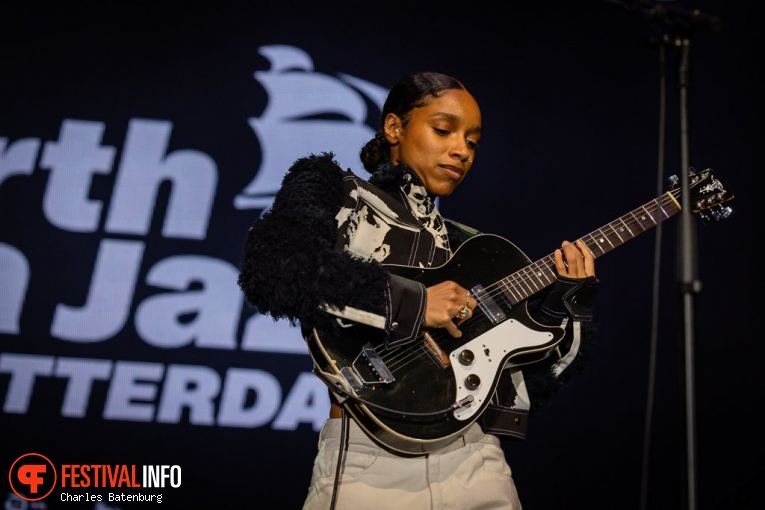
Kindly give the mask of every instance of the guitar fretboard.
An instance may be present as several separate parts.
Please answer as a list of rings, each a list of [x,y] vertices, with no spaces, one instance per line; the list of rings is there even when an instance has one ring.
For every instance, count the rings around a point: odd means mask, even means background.
[[[678,199],[679,191],[670,191],[655,199],[650,201],[602,227],[580,238],[586,245],[595,258],[605,254],[641,234],[653,228],[663,221],[673,216],[681,210]],[[497,284],[513,304],[517,304],[550,285],[556,281],[554,253],[552,253],[530,264],[501,280]]]

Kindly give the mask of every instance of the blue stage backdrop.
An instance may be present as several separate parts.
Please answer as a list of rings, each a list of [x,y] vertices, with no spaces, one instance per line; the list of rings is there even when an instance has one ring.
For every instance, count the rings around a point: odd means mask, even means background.
[[[561,244],[591,232],[664,193],[668,176],[682,174],[683,133],[688,134],[688,162],[698,170],[711,168],[733,195],[731,216],[721,221],[693,221],[697,292],[683,302],[677,217],[598,260],[600,338],[587,371],[532,420],[527,440],[503,442],[525,509],[687,508],[688,478],[697,484],[698,510],[754,509],[754,485],[764,451],[758,418],[764,390],[757,375],[764,348],[753,328],[757,299],[752,284],[757,274],[754,179],[763,138],[761,73],[763,43],[752,1],[644,2],[586,1],[548,8],[475,2],[467,4],[276,3],[230,8],[221,3],[168,7],[159,2],[75,2],[42,7],[19,3],[3,10],[0,90],[0,465],[4,473],[0,497],[6,509],[140,508],[159,503],[171,507],[299,509],[306,494],[319,432],[330,406],[325,386],[311,373],[312,363],[298,329],[253,312],[235,284],[246,230],[270,204],[290,163],[309,153],[332,151],[341,165],[365,176],[357,152],[378,128],[381,105],[392,82],[409,71],[438,70],[463,78],[482,104],[484,134],[471,175],[453,196],[439,201],[443,215],[509,239],[535,261]],[[698,8],[689,31],[688,88],[679,87],[680,48],[672,44],[682,15]],[[680,91],[688,90],[686,127]],[[649,6],[670,9],[661,18]],[[696,415],[687,420],[689,395]],[[688,363],[696,378],[687,385]]]

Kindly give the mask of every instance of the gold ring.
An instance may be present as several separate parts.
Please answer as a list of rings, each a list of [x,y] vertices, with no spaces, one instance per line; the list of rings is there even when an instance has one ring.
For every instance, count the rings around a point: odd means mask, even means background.
[[[470,294],[469,290],[466,294],[466,302],[464,306],[467,307],[469,306]]]
[[[459,312],[458,317],[460,319],[465,319],[467,316],[469,312],[469,308],[467,306],[463,306]]]

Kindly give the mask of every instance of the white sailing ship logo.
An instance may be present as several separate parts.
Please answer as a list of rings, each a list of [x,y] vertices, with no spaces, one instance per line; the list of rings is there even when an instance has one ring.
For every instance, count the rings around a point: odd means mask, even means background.
[[[373,83],[344,74],[335,77],[314,72],[313,61],[307,53],[297,47],[281,45],[267,45],[259,48],[259,53],[271,62],[270,70],[254,72],[255,79],[262,84],[268,94],[268,103],[261,116],[247,119],[261,144],[261,165],[255,177],[233,201],[237,209],[266,209],[270,206],[286,172],[296,159],[314,153],[332,151],[341,167],[351,169],[365,177],[359,161],[359,150],[377,131],[366,123],[369,118],[368,105],[377,106],[379,116],[388,90]]]

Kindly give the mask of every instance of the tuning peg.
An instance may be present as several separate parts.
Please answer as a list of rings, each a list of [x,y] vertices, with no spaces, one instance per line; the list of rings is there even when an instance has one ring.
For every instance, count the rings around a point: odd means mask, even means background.
[[[726,207],[722,207],[715,211],[713,211],[713,213],[718,220],[721,219],[725,219],[729,217],[732,213],[733,211],[731,207],[727,206]]]
[[[733,212],[732,208],[728,206],[724,207],[717,207],[708,209],[700,212],[699,214],[701,219],[703,223],[707,224],[713,220],[718,221],[728,218]]]

